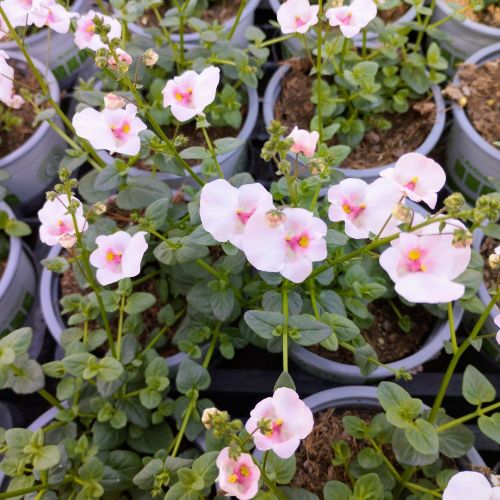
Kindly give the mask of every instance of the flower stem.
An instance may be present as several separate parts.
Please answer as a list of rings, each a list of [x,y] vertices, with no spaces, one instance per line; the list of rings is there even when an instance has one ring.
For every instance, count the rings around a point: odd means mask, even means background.
[[[447,307],[448,313],[448,319],[450,331],[450,335],[452,348],[452,352],[455,353],[457,352],[458,348],[456,333],[456,331],[454,321],[453,306],[452,302],[449,302]]]
[[[470,413],[459,418],[444,424],[436,428],[437,433],[443,432],[454,427],[463,423],[481,416],[485,414],[495,410],[500,407],[500,402],[498,402],[483,408],[478,409],[474,412]]]
[[[207,132],[206,127],[202,127],[202,131],[208,148],[211,155],[213,161],[218,171],[219,177],[224,180],[224,174],[221,167],[216,154],[215,150]]]
[[[237,27],[239,23],[244,10],[246,6],[247,0],[241,0],[236,16],[230,31],[228,35],[228,41],[231,41]]]
[[[278,37],[268,40],[258,45],[258,48],[263,48],[272,45],[276,43],[281,43],[279,42],[286,41],[296,35],[293,34],[290,34]]]
[[[289,316],[289,312],[288,293],[286,285],[286,281],[282,286],[282,301],[283,313],[285,320],[283,332],[282,336],[283,354],[283,371],[288,372],[288,338]]]
[[[121,348],[123,328],[124,311],[125,305],[125,301],[126,297],[124,293],[121,298],[120,304],[119,317],[117,336],[117,359],[120,360],[121,354]]]
[[[317,105],[316,114],[318,117],[318,124],[319,142],[321,143],[323,140],[322,106],[322,94],[321,90],[322,78],[322,68],[323,60],[322,56],[323,34],[322,20],[323,12],[323,0],[319,0],[318,3],[319,8],[318,13],[318,18],[319,20],[317,30],[317,52],[316,67],[317,79],[316,83]]]

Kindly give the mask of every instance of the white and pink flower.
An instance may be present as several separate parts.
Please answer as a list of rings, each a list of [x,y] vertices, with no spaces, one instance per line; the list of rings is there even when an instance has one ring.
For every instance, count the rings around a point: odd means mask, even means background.
[[[127,67],[131,65],[133,61],[132,57],[127,52],[120,48],[117,48],[116,51],[118,62],[124,63],[128,66]],[[108,65],[112,68],[116,70],[118,66],[117,62],[113,56],[108,57]]]
[[[276,390],[273,395],[259,402],[251,412],[245,427],[248,432],[253,435],[254,441],[257,449],[263,451],[271,450],[281,458],[285,459],[292,456],[300,444],[300,440],[306,438],[313,429],[314,421],[313,414],[306,404],[301,400],[296,392],[289,388],[281,387]],[[258,429],[261,419],[268,419],[270,423],[270,432],[263,433]]]
[[[470,257],[470,248],[457,249],[452,245],[453,234],[423,234],[401,233],[398,239],[392,241],[391,246],[380,255],[380,264],[394,282],[396,292],[408,301],[418,303],[444,303],[456,300],[462,297],[465,291],[464,285],[452,281],[466,270]]]
[[[90,256],[90,263],[97,269],[96,278],[101,285],[107,285],[128,277],[131,278],[136,276],[140,273],[142,258],[148,247],[147,243],[145,239],[146,232],[140,231],[133,236],[124,231],[119,231],[111,235],[101,235],[96,238],[97,249],[92,252]]]
[[[112,110],[116,110],[122,108],[126,105],[126,103],[125,99],[121,96],[112,93],[108,93],[104,98],[104,103],[106,108]]]
[[[405,196],[415,202],[424,202],[431,208],[435,207],[437,200],[437,194],[445,184],[446,176],[442,167],[433,160],[418,153],[407,153],[399,158],[394,168],[389,168],[382,171],[380,176],[391,181],[398,190]]]
[[[216,90],[220,80],[220,69],[212,66],[205,69],[199,74],[190,70],[168,81],[163,91],[163,105],[165,108],[170,107],[172,113],[175,118],[182,122],[187,121],[198,115],[203,113],[204,109],[214,101],[216,94]]]
[[[212,235],[219,242],[230,242],[238,248],[242,250],[242,238],[247,223],[257,210],[270,210],[274,208],[272,196],[261,184],[247,184],[236,188],[222,178],[205,184],[201,192],[200,203],[200,216],[204,229]]]
[[[56,2],[56,0],[43,0],[41,1],[33,1],[33,7],[30,16],[33,24],[39,28],[46,26],[59,33],[66,33],[70,30],[71,18],[76,17],[78,14],[67,11],[64,7]]]
[[[306,130],[300,129],[296,126],[292,131],[288,137],[288,138],[292,138],[294,142],[290,149],[290,151],[296,154],[300,154],[301,153],[308,158],[311,158],[314,154],[316,150],[317,145],[319,138],[319,134],[317,131],[309,132]]]
[[[25,102],[23,98],[14,92],[14,68],[7,63],[8,55],[4,50],[0,50],[0,101],[4,103],[7,106],[18,110]]]
[[[233,496],[240,500],[247,500],[252,498],[257,494],[259,487],[260,471],[249,454],[243,453],[235,460],[229,456],[229,448],[227,447],[222,449],[218,456],[216,463],[219,471],[219,474],[216,480],[226,496]]]
[[[500,486],[493,487],[484,475],[478,472],[468,471],[464,471],[458,473],[451,477],[443,493],[442,500],[500,500]]]
[[[387,181],[383,179],[378,179],[370,184],[360,179],[349,178],[330,188],[328,192],[328,199],[331,204],[329,211],[329,219],[335,222],[344,221],[346,234],[352,238],[357,239],[369,238],[370,233],[377,235],[383,229],[381,236],[386,236],[394,233],[399,223],[392,215],[393,209],[401,198],[401,194]]]
[[[279,272],[286,278],[296,283],[302,283],[312,272],[313,262],[322,261],[327,257],[327,251],[325,238],[327,231],[327,226],[322,220],[314,216],[312,212],[301,208],[286,208],[281,211],[273,210],[256,212],[247,224],[243,237],[243,250],[249,262],[259,270],[269,272]]]
[[[307,32],[311,26],[318,24],[318,16],[319,6],[310,4],[309,0],[286,0],[280,7],[277,12],[277,19],[283,33],[286,34],[296,33],[303,34]]]
[[[346,6],[331,8],[327,10],[326,15],[331,26],[339,26],[342,33],[346,38],[351,38],[355,36],[375,18],[377,14],[377,5],[371,0],[353,0],[350,5]]]
[[[77,135],[82,138],[87,139],[93,147],[99,150],[106,150],[112,153],[119,153],[131,156],[136,155],[140,150],[140,140],[139,133],[147,129],[146,125],[137,116],[137,110],[136,106],[132,104],[128,104],[124,109],[112,109],[106,108],[102,111],[98,111],[92,108],[87,108],[82,111],[75,114],[72,122]]]
[[[68,238],[74,236],[76,232],[72,215],[68,211],[69,201],[67,195],[58,195],[55,199],[46,201],[43,206],[38,212],[38,217],[41,224],[39,230],[40,240],[47,245],[54,246],[62,243],[64,245]],[[71,197],[72,202],[78,201],[79,205],[75,212],[75,218],[79,232],[84,232],[87,228],[87,223],[83,213],[83,208],[81,203],[76,197]]]
[[[106,48],[106,46],[101,40],[100,36],[95,31],[94,17],[98,16],[102,20],[104,24],[109,25],[111,29],[108,35],[109,40],[121,38],[121,25],[119,21],[103,14],[91,10],[78,19],[75,34],[75,43],[79,49],[89,49],[95,51],[101,48]]]

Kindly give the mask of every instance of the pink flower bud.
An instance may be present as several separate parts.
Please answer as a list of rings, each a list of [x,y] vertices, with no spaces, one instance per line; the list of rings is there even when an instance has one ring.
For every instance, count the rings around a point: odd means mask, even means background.
[[[112,93],[108,93],[104,98],[105,107],[108,109],[113,110],[119,109],[124,107],[126,103],[125,99],[121,96]]]

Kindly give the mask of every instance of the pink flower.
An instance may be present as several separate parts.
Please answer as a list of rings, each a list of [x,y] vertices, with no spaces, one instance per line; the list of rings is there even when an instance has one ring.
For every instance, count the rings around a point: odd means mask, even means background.
[[[456,474],[450,479],[446,488],[443,493],[442,500],[500,500],[500,487],[492,487],[484,475],[478,472],[464,471]]]
[[[239,189],[234,187],[222,178],[205,184],[201,192],[200,205],[200,215],[203,227],[208,232],[219,242],[230,242],[241,250],[243,234],[246,224],[257,210],[269,210],[274,208],[272,195],[259,183],[242,185]]]
[[[346,38],[351,38],[358,34],[362,28],[366,27],[377,15],[377,5],[371,0],[354,0],[350,5],[328,9],[326,15],[331,26],[339,26],[342,33]]]
[[[14,68],[7,63],[8,55],[4,50],[0,50],[0,101],[4,103],[7,106],[18,110],[25,102],[21,96],[14,93]]]
[[[218,84],[220,79],[220,69],[210,65],[199,74],[191,70],[185,72],[180,76],[174,78],[168,81],[163,91],[163,106],[166,108],[170,106],[172,113],[176,119],[183,122],[189,120],[202,113],[206,107],[214,101]]]
[[[297,154],[302,153],[309,158],[314,155],[319,137],[319,133],[315,131],[309,133],[308,131],[300,129],[296,126],[292,131],[288,137],[293,139],[294,143],[291,148],[290,151]]]
[[[461,251],[466,249],[456,249],[452,243],[453,235],[447,234],[426,234],[420,235],[408,233],[401,233],[398,239],[392,241],[391,246],[380,255],[380,264],[395,283],[395,291],[408,301],[418,303],[444,303],[457,300],[463,296],[465,289],[463,285],[451,281],[464,272],[470,259],[470,248],[468,255]]]
[[[148,247],[145,238],[146,232],[140,231],[133,236],[124,231],[119,231],[111,235],[106,236],[102,235],[96,238],[97,249],[93,251],[90,257],[90,263],[97,268],[96,277],[101,285],[107,285],[118,281],[127,277],[135,277],[140,273],[142,258]]]
[[[112,93],[108,93],[104,98],[104,103],[106,108],[112,110],[114,110],[119,109],[124,107],[126,103],[125,99],[121,96]]]
[[[226,493],[226,496],[233,496],[240,500],[245,500],[253,498],[257,494],[259,487],[260,471],[250,455],[246,453],[241,453],[237,460],[233,460],[229,455],[229,448],[227,447],[222,449],[218,456],[216,463],[219,470],[219,474],[216,480],[219,484],[220,488]]]
[[[446,178],[444,170],[433,160],[418,153],[409,153],[402,156],[396,163],[395,167],[383,170],[380,174],[380,176],[392,181],[397,189],[405,196],[416,202],[424,202],[431,208],[435,207],[437,200],[437,194],[445,184]]]
[[[286,208],[281,211],[258,211],[248,222],[243,235],[243,249],[249,262],[260,271],[279,272],[286,278],[296,283],[303,282],[312,271],[312,263],[326,259],[327,251],[325,238],[327,230],[326,224],[320,219],[313,216],[312,212],[301,208]]]
[[[10,22],[14,28],[33,24],[33,20],[31,14],[36,4],[41,3],[34,0],[3,0],[1,4]],[[7,27],[5,26],[6,31],[8,31]],[[2,19],[2,26],[4,26]]]
[[[75,236],[75,228],[72,217],[68,212],[67,208],[69,204],[67,195],[60,195],[53,200],[47,200],[38,212],[38,217],[41,223],[39,231],[40,239],[42,242],[50,246],[63,243],[70,237]],[[73,196],[71,201],[78,201],[80,204],[75,213],[78,229],[81,233],[87,229],[87,223],[83,213],[83,208],[81,202]]]
[[[328,194],[328,199],[331,204],[329,211],[329,219],[335,222],[344,221],[346,234],[352,238],[357,239],[369,238],[370,233],[377,235],[388,221],[381,235],[386,236],[394,233],[399,222],[392,215],[393,210],[402,196],[387,180],[379,179],[368,185],[364,180],[348,178],[342,181],[337,185],[330,187]]]
[[[319,6],[315,5],[311,6],[309,0],[288,0],[281,5],[277,12],[277,19],[282,31],[284,34],[297,33],[303,34],[307,32],[310,27],[318,23],[318,16]]]
[[[137,109],[134,104],[128,104],[125,109],[110,109],[106,108],[100,112],[92,108],[87,108],[82,111],[75,114],[72,121],[73,125],[78,136],[88,140],[94,148],[107,150],[111,153],[119,153],[131,156],[136,155],[140,149],[140,142],[139,133],[147,129],[146,125],[136,116]]]
[[[117,48],[116,51],[118,61],[124,63],[128,66],[132,65],[133,60],[132,58],[127,52],[120,48]],[[117,68],[117,64],[114,57],[110,56],[108,59],[108,62],[109,66],[116,70]]]
[[[257,449],[263,451],[272,450],[275,454],[284,459],[291,457],[299,446],[300,440],[306,438],[313,429],[314,421],[312,412],[299,397],[296,392],[288,388],[282,387],[276,390],[273,395],[259,402],[251,412],[245,427],[248,433],[253,434],[254,441]],[[258,430],[258,422],[265,418],[270,420],[271,430],[265,434]]]
[[[499,345],[500,345],[500,314],[499,314],[495,316],[494,320],[495,324],[499,329],[497,332],[496,336],[496,340]]]
[[[70,27],[71,19],[79,14],[69,12],[61,5],[54,0],[44,0],[37,2],[33,2],[33,8],[31,14],[32,23],[39,28],[46,26],[59,33],[67,33]]]
[[[118,38],[121,38],[121,25],[119,21],[103,14],[91,10],[78,19],[75,34],[75,44],[81,49],[87,48],[91,50],[96,51],[101,48],[106,48],[106,45],[102,43],[99,35],[95,33],[95,27],[93,19],[97,16],[103,20],[104,24],[109,25],[111,29],[107,36],[110,40]]]

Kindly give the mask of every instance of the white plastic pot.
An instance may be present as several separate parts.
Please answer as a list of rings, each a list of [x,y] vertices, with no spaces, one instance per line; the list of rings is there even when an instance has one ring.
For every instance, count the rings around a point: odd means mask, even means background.
[[[447,146],[447,167],[448,181],[452,189],[461,191],[469,200],[475,200],[481,195],[493,191],[493,186],[488,179],[489,176],[500,180],[500,150],[485,140],[474,127],[467,116],[466,111],[456,104],[452,110],[454,120]],[[481,64],[500,57],[500,42],[477,52],[465,61],[469,64]],[[460,78],[456,74],[453,81],[453,86],[459,86]]]
[[[37,283],[35,268],[30,258],[23,248],[20,238],[10,237],[9,244],[9,252],[7,264],[0,279],[0,338],[8,333],[25,325],[25,322],[31,311],[35,300]],[[11,219],[15,216],[5,203],[0,202],[0,211],[6,211]]]
[[[45,192],[51,187],[57,175],[59,164],[64,154],[65,146],[65,141],[51,129],[48,123],[43,121],[25,143],[4,157],[0,159],[0,169],[4,170],[10,176],[3,184],[20,202],[23,211],[28,212],[33,210],[43,201]],[[53,100],[59,103],[60,97],[59,86],[53,74],[49,70],[46,74],[46,81],[49,87],[50,94]],[[34,58],[33,63],[40,71],[45,72],[43,64]],[[13,60],[25,61],[22,57],[13,54],[9,54]]]
[[[82,65],[88,58],[88,54],[84,51],[80,51],[74,42],[74,34],[70,31],[65,34],[58,33],[47,28],[45,28],[25,38],[25,41],[29,55],[43,62],[42,73],[46,74],[47,64],[49,69],[56,77],[62,88],[66,89],[70,87],[74,82]],[[10,53],[14,53],[21,54],[15,41],[5,41],[0,43],[0,50],[4,50]],[[88,0],[75,0],[71,8],[71,12],[83,13],[89,5]]]
[[[443,55],[448,60],[450,72],[453,73],[459,64],[478,51],[500,41],[500,29],[466,19],[462,22],[454,19],[450,19],[438,28],[449,35],[449,40],[441,40],[438,42]],[[446,0],[437,0],[434,11],[432,16],[431,23],[437,22],[451,15],[453,11]]]
[[[443,132],[445,124],[446,112],[444,102],[439,87],[432,85],[432,91],[436,107],[436,116],[434,125],[425,140],[415,151],[423,155],[428,155],[438,142]],[[274,118],[274,113],[275,105],[281,91],[281,84],[282,80],[291,67],[287,65],[283,65],[275,72],[266,89],[263,102],[263,111],[265,124],[267,128]],[[365,169],[339,168],[337,169],[347,177],[361,178],[369,183],[378,178],[381,171],[385,169],[394,167],[396,163],[391,163],[382,166]]]
[[[231,44],[240,48],[244,48],[248,46],[248,41],[245,36],[245,30],[254,24],[255,11],[259,4],[260,0],[247,0],[247,4],[244,9],[240,18],[237,28],[236,28],[231,40]],[[187,32],[184,36],[185,49],[189,49],[201,45],[199,33],[193,33]],[[129,23],[129,29],[132,34],[148,38],[152,38],[146,29],[135,23]],[[224,22],[224,33],[230,34],[229,33],[236,19],[234,18]],[[179,44],[180,38],[177,33],[171,33],[171,41],[176,44]]]

